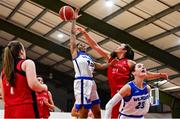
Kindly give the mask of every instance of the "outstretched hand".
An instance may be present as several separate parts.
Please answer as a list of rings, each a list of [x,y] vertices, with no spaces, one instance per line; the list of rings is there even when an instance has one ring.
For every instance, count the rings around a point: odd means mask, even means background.
[[[78,28],[75,28],[75,32],[79,31],[80,32],[82,33],[85,32],[85,29],[80,27],[76,27]]]
[[[160,73],[161,78],[168,80],[166,79],[168,79],[168,75],[165,73]]]
[[[76,9],[74,13],[74,19],[72,20],[74,20],[78,19],[81,15],[82,14],[78,15],[80,10],[81,9],[77,8]]]
[[[80,9],[78,8],[77,7],[74,13],[74,18],[71,20],[72,24],[71,33],[75,35],[76,31],[75,29],[76,23],[76,19],[77,19],[82,15],[78,15]]]

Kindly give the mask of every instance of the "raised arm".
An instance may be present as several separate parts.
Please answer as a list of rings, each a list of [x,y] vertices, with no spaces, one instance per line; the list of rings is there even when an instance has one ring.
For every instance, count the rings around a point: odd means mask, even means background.
[[[80,16],[79,14],[78,16],[79,9],[76,9],[75,12],[74,16],[74,20],[72,20],[71,34],[70,39],[70,51],[72,56],[72,60],[73,59],[77,57],[77,52],[76,39],[76,31],[75,33],[76,29],[75,31],[76,22],[76,18],[77,20]]]
[[[168,79],[168,75],[165,73],[159,73],[147,72],[146,78],[147,80],[151,80],[159,78]]]
[[[70,40],[70,50],[72,57],[73,60],[76,56],[77,58],[77,52],[76,43],[76,39],[75,28],[76,20],[73,20],[72,23],[71,33]]]
[[[89,35],[85,30],[81,28],[77,28],[77,30],[78,30],[82,33],[85,38],[87,42],[90,46],[91,48],[97,51],[100,55],[108,60],[109,60],[110,57],[108,52],[106,51],[97,44]]]

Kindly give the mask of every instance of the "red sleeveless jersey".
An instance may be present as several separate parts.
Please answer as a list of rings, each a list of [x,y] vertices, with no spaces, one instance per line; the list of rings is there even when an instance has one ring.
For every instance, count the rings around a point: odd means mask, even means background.
[[[47,105],[44,103],[44,99],[45,99],[49,101],[49,97],[48,92],[43,92],[39,93],[36,93],[37,98],[37,102],[39,113],[40,118],[48,118],[50,115],[49,109]]]
[[[14,84],[13,88],[10,86],[7,80],[6,76],[4,72],[4,70],[2,70],[2,80],[4,96],[5,107],[10,107],[23,104],[32,103],[33,103],[32,95],[32,91],[29,87],[27,81],[26,75],[24,71],[22,71],[21,66],[21,65],[24,60],[19,60],[21,61],[18,61],[16,66],[15,69],[15,86]]]
[[[124,58],[124,59],[119,60],[115,65],[111,66],[108,67],[108,71],[107,73],[110,87],[111,91],[111,96],[115,95],[117,92],[118,91],[129,81],[130,75],[130,68],[128,64],[128,59]],[[114,59],[110,58],[109,61],[110,62]]]

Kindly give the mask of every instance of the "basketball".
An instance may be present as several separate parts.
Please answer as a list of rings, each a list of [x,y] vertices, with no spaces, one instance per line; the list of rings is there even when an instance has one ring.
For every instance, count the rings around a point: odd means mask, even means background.
[[[74,17],[74,11],[72,7],[68,6],[63,6],[59,11],[59,17],[64,21],[68,21],[73,19]]]

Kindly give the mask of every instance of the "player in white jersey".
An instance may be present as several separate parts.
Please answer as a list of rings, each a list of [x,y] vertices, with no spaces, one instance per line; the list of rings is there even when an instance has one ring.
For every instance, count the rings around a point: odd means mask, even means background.
[[[72,26],[70,44],[70,49],[73,61],[74,68],[75,72],[74,89],[75,100],[75,104],[72,110],[72,117],[77,115],[73,115],[74,112],[78,111],[78,116],[81,118],[87,118],[89,110],[91,109],[93,113],[95,118],[99,118],[101,117],[100,108],[100,102],[99,97],[97,93],[97,88],[95,82],[92,78],[93,78],[93,72],[95,68],[100,69],[104,69],[108,67],[109,65],[113,64],[113,60],[111,63],[108,63],[102,64],[94,62],[92,58],[87,54],[86,53],[86,48],[85,44],[79,43],[80,44],[76,45],[76,37],[75,28],[76,18],[80,16],[78,16],[78,12],[76,9],[75,14],[75,20],[72,21]]]
[[[118,102],[122,100],[121,106],[119,112],[120,110],[120,119],[131,118],[144,118],[144,115],[148,112],[150,105],[150,86],[147,85],[144,81],[144,79],[151,78],[147,76],[147,72],[146,69],[143,64],[141,64],[139,63],[134,66],[134,71],[133,69],[132,73],[134,76],[134,80],[128,83],[124,86],[121,89],[118,93],[114,95],[110,101],[106,104],[105,118],[110,118],[112,109]]]

